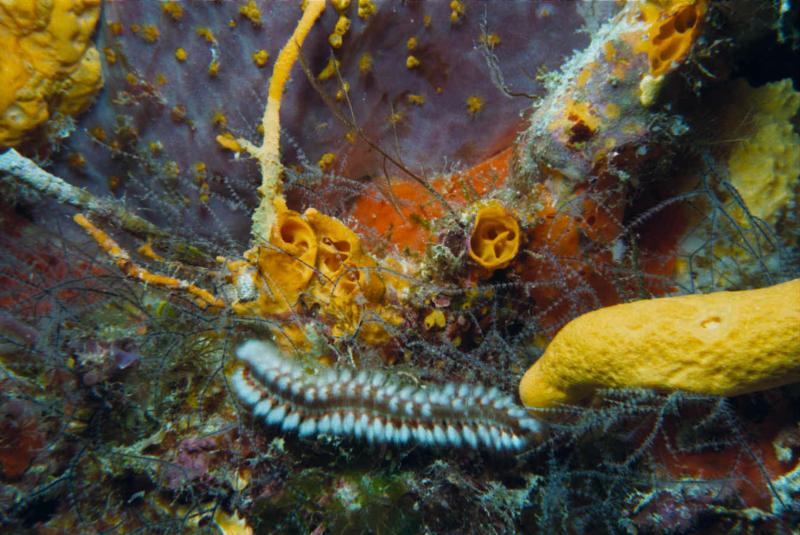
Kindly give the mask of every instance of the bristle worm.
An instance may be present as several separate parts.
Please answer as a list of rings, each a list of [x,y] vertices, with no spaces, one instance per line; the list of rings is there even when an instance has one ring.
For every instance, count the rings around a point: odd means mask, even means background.
[[[232,387],[244,404],[252,408],[255,416],[269,425],[280,426],[283,431],[295,431],[303,437],[325,434],[348,437],[369,442],[401,445],[414,444],[432,447],[464,447],[509,452],[522,451],[543,429],[543,425],[531,416],[509,396],[494,388],[486,388],[481,385],[451,384],[422,388],[398,385],[393,379],[380,372],[369,373],[362,371],[355,375],[348,370],[324,370],[316,374],[309,373],[295,361],[282,356],[274,346],[251,339],[238,347],[236,354],[243,366],[238,367],[231,377]]]

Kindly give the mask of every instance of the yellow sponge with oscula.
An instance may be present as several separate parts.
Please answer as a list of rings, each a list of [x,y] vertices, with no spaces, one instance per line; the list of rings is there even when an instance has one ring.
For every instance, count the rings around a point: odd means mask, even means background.
[[[601,388],[650,388],[667,391],[682,390],[704,394],[730,396],[767,389],[800,381],[800,278],[763,289],[682,296],[639,301],[604,308],[583,315],[570,322],[557,334],[542,356],[523,376],[519,389],[523,404],[530,407],[549,407],[580,402]]]

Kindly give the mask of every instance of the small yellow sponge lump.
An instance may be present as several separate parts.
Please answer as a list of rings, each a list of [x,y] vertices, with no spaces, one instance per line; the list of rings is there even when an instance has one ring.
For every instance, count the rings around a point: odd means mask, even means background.
[[[697,393],[727,396],[762,390],[800,381],[800,278],[762,289],[644,300],[600,309],[581,316],[569,323],[557,334],[542,356],[524,375],[519,387],[522,403],[530,407],[547,407],[583,401],[599,388],[651,388],[659,390],[684,390]]]
[[[0,71],[0,148],[18,146],[28,133],[48,120],[53,113],[58,112],[69,115],[84,111],[103,84],[99,54],[90,40],[100,13],[100,0],[2,0],[0,4],[0,49],[2,53],[2,67]]]

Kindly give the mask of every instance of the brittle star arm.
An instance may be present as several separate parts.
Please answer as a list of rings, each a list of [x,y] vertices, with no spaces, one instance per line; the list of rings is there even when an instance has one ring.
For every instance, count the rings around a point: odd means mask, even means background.
[[[197,305],[204,309],[208,306],[217,307],[223,307],[225,302],[208,291],[187,281],[151,272],[135,264],[125,250],[105,232],[97,227],[82,214],[77,214],[72,218],[78,225],[82,227],[113,260],[123,273],[127,276],[155,286],[183,291],[194,297]]]

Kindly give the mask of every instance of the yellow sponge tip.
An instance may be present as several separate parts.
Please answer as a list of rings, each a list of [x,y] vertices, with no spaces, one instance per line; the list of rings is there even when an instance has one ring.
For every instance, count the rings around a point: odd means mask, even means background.
[[[767,389],[800,381],[800,278],[762,289],[644,300],[600,309],[576,318],[558,333],[539,360],[525,373],[519,388],[522,403],[531,407],[546,407],[582,401],[601,388],[651,388],[664,391],[683,390],[697,393],[728,396]]]

